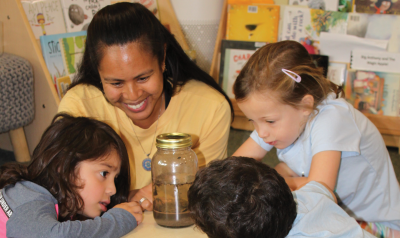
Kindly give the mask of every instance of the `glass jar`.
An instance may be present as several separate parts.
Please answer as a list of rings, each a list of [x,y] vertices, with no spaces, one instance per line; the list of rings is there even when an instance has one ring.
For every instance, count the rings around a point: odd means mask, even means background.
[[[195,223],[190,217],[188,209],[188,198],[187,193],[195,178],[195,175],[198,169],[198,163],[197,156],[191,148],[192,143],[190,134],[178,133],[165,133],[157,136],[156,141],[157,150],[152,159],[151,170],[153,186],[153,213],[156,223],[162,226],[175,228],[189,226]]]

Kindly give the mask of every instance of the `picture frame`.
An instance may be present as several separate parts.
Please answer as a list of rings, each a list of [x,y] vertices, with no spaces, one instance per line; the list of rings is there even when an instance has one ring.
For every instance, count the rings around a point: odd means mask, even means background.
[[[266,42],[243,41],[231,40],[227,40],[223,39],[221,42],[221,53],[220,62],[219,79],[219,83],[222,88],[228,96],[230,98],[234,98],[234,95],[232,91],[233,84],[240,72],[240,71],[246,63],[252,54],[259,48],[267,44]]]

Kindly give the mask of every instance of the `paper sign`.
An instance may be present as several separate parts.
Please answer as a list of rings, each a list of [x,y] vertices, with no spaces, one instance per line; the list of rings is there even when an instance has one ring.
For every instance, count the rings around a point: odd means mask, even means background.
[[[381,40],[367,39],[349,35],[338,34],[321,32],[320,37],[320,54],[328,55],[331,62],[337,62],[350,63],[351,55],[351,51],[357,48],[362,48],[366,50],[371,50],[382,51],[386,52],[386,49],[388,44],[388,40]]]
[[[352,51],[351,69],[375,71],[384,72],[400,73],[400,66],[399,68],[400,60],[400,53],[393,53],[378,51],[367,50],[361,49],[356,49]]]

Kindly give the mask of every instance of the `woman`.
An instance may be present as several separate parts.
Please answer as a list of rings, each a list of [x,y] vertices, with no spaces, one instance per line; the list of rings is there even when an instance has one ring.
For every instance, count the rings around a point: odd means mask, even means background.
[[[187,133],[192,136],[193,148],[199,158],[199,166],[203,166],[209,161],[226,157],[230,123],[233,112],[229,99],[216,82],[189,59],[175,39],[150,11],[140,4],[122,2],[102,8],[93,18],[88,28],[85,52],[76,78],[61,102],[58,111],[63,111],[75,115],[91,117],[109,124],[124,140],[129,154],[132,178],[130,200],[139,201],[144,209],[152,210],[150,159],[156,150],[155,143],[155,136],[162,133],[177,132]]]

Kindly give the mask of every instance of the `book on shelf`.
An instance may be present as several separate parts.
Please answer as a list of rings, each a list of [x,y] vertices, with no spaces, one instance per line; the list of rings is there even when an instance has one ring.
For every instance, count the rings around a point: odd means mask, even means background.
[[[284,10],[284,14],[282,22],[281,40],[292,40],[300,42],[307,50],[311,54],[319,54],[319,36],[321,32],[328,32],[340,34],[346,34],[348,13],[342,12],[326,11],[295,6],[287,6]]]
[[[62,99],[65,94],[66,94],[67,90],[71,83],[71,79],[68,75],[56,79],[56,84],[58,89],[57,91],[60,99]]]
[[[219,83],[229,98],[234,98],[234,95],[232,91],[233,84],[240,72],[243,67],[254,52],[259,48],[265,45],[266,42],[237,41],[231,40],[227,40],[223,39],[221,43],[221,53],[220,64],[219,79]]]
[[[357,109],[364,113],[391,116],[400,116],[399,110],[400,74],[360,70],[349,70],[347,78],[344,85],[345,98]]]
[[[73,81],[74,76],[77,72],[78,71],[78,67],[80,63],[85,49],[86,35],[81,35],[77,36],[73,36],[60,38],[59,41],[60,48],[63,62],[66,73],[66,74],[70,76],[72,81]]]
[[[391,14],[400,15],[400,2],[398,1],[386,0],[377,0],[373,1],[369,0],[354,0],[354,4],[353,7],[355,11],[356,12],[360,13],[381,14]]]
[[[86,31],[81,31],[79,32],[75,32],[59,34],[40,36],[40,41],[43,57],[57,91],[59,91],[57,84],[56,79],[67,75],[67,72],[64,66],[59,39],[62,38],[77,36],[81,36],[86,35]]]
[[[106,6],[111,4],[111,0],[94,0],[96,1],[90,0],[60,0],[63,11],[65,22],[67,32],[73,32],[87,30],[87,28],[94,15],[102,8]]]
[[[249,41],[274,42],[278,40],[279,19],[280,5],[260,4],[254,4],[250,5],[244,4],[231,4],[228,6],[227,21],[226,39],[230,40]]]
[[[379,40],[388,40],[388,45],[387,50],[390,52],[400,52],[400,15],[377,14],[355,13],[349,13],[348,19],[347,34],[352,35],[363,38]]]
[[[314,9],[318,9],[326,11],[338,11],[339,4],[339,0],[289,0],[289,5],[293,5],[306,6],[309,8]]]
[[[34,34],[36,39],[43,35],[48,35],[65,33],[66,31],[64,18],[60,0],[21,0],[22,5],[30,26]]]

